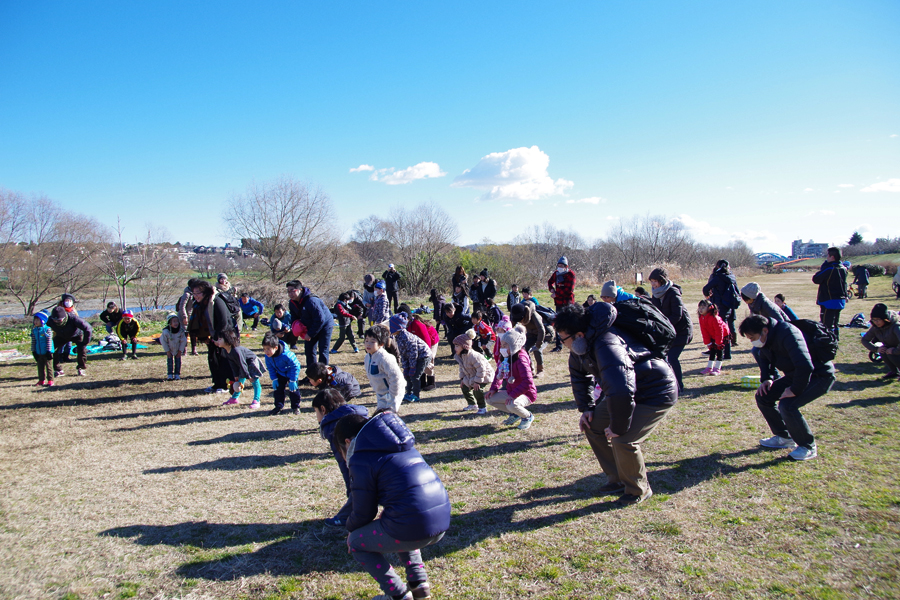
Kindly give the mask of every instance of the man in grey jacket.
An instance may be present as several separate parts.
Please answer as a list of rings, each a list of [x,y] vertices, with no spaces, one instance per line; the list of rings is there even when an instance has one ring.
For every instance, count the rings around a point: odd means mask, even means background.
[[[776,366],[784,374],[780,377],[761,375],[761,383],[756,393],[757,405],[774,435],[770,438],[759,440],[762,447],[791,449],[790,458],[800,461],[816,458],[817,448],[814,435],[799,409],[814,400],[828,393],[835,381],[835,370],[832,362],[821,363],[812,358],[803,334],[792,324],[759,315],[751,315],[742,322],[739,328],[740,334],[750,340],[752,346],[760,351],[760,367],[763,374],[772,372],[768,365]]]

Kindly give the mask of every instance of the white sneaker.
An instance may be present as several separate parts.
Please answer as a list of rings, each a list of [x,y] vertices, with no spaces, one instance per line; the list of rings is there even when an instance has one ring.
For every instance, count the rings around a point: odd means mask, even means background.
[[[796,444],[792,439],[780,437],[780,436],[775,435],[769,438],[759,440],[761,446],[768,448],[782,449],[795,448]]]
[[[467,405],[466,407],[461,410],[466,411],[473,411],[478,410],[478,409],[477,405]]]
[[[535,418],[534,414],[532,412],[529,417],[522,419],[518,426],[518,429],[525,430],[529,429],[533,422]]]
[[[789,453],[789,457],[797,461],[803,461],[813,459],[817,457],[817,448],[815,444],[813,444],[811,449],[801,446],[799,446],[791,452]]]
[[[486,408],[478,408],[476,414],[479,415],[486,415],[487,413],[487,412]]]

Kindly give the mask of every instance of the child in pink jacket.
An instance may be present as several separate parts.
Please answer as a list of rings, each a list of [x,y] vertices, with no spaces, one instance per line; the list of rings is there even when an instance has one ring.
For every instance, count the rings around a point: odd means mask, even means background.
[[[510,414],[503,424],[512,425],[521,419],[518,428],[524,430],[529,428],[534,420],[534,414],[525,408],[537,400],[537,391],[534,383],[529,355],[524,349],[526,333],[522,326],[517,326],[500,337],[500,353],[504,361],[498,366],[497,373],[489,390],[485,395],[486,402],[495,408]]]

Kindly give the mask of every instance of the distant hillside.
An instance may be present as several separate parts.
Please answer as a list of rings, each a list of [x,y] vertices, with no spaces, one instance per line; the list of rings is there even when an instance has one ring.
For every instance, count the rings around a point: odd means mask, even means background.
[[[852,264],[875,264],[888,263],[900,265],[900,254],[894,253],[895,254],[871,255],[866,255],[846,257]],[[815,258],[804,261],[790,264],[790,268],[799,267],[818,267],[825,260],[822,258]]]

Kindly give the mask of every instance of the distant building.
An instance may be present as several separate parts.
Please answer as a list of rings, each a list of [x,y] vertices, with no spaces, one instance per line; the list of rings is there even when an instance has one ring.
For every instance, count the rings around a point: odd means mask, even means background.
[[[801,240],[796,240],[792,242],[792,259],[811,258],[819,258],[825,256],[829,247],[829,244],[823,243],[816,243],[811,240],[805,243]]]

